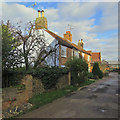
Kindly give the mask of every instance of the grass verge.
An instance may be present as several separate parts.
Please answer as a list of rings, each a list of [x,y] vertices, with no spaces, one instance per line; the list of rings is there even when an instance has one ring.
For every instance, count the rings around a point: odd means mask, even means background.
[[[49,92],[46,92],[39,95],[34,95],[31,99],[30,97],[29,102],[33,104],[34,105],[32,109],[36,109],[43,105],[44,105],[51,102],[56,99],[64,96],[65,95],[74,91],[77,90],[77,87],[73,86],[67,86],[67,87],[53,91]]]
[[[91,80],[86,81],[82,83],[81,83],[79,87],[81,87],[92,84],[93,83],[97,80],[94,79],[89,79]]]
[[[93,80],[89,80],[84,82],[79,85],[81,86],[72,86],[72,85],[64,87],[65,88],[54,90],[55,91],[45,92],[43,93],[38,95],[34,95],[33,97],[29,99],[29,103],[33,104],[33,107],[31,109],[27,110],[26,110],[15,117],[12,118],[15,118],[21,116],[21,115],[33,110],[38,108],[46,104],[53,102],[53,101],[66,95],[69,94],[74,91],[78,90],[79,87],[82,87],[93,83],[97,80],[91,79]]]
[[[33,108],[31,109],[36,109],[43,105],[44,105],[51,102],[56,99],[64,96],[74,91],[75,91],[80,87],[82,87],[90,84],[96,81],[94,80],[89,80],[87,81],[86,81],[82,83],[81,84],[81,85],[77,87],[75,86],[68,86],[64,88],[49,92],[46,92],[39,95],[35,95],[31,98],[29,100],[30,103],[33,104]]]

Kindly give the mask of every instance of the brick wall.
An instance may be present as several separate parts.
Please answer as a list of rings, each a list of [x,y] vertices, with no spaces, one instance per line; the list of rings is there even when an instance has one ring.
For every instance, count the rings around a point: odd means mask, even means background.
[[[61,54],[61,44],[59,47],[59,64],[60,66],[65,64],[68,59],[72,56],[72,49],[70,48],[66,48],[66,57],[62,57]],[[64,34],[64,38],[70,41],[71,43],[72,41],[72,35],[70,31],[66,31],[66,34]]]

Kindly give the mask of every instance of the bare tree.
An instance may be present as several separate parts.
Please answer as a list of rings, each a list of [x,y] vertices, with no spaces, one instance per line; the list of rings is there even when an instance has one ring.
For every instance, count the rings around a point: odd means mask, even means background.
[[[20,25],[16,27],[14,27],[11,29],[13,34],[16,39],[16,40],[20,41],[18,43],[20,44],[18,48],[17,46],[14,51],[14,52],[17,56],[16,55],[17,59],[19,55],[20,58],[19,57],[18,61],[20,60],[21,62],[21,64],[25,64],[26,70],[28,70],[30,66],[33,66],[35,68],[41,65],[42,65],[46,58],[47,57],[53,53],[56,52],[56,48],[57,44],[55,46],[51,46],[47,43],[47,39],[46,39],[44,34],[44,30],[42,30],[40,31],[35,29],[34,25],[30,22],[29,22],[25,28],[26,29],[22,30]]]

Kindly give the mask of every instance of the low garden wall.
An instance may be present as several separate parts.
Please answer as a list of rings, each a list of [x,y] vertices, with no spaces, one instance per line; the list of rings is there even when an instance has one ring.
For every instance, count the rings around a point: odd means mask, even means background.
[[[11,109],[15,107],[16,106],[18,106],[28,103],[28,101],[32,96],[36,94],[40,94],[46,91],[46,89],[44,89],[44,85],[43,85],[41,80],[39,78],[35,77],[34,77],[31,75],[28,75],[24,76],[21,83],[26,86],[24,87],[26,88],[18,88],[20,87],[16,88],[16,87],[3,88],[2,97],[3,101],[2,104],[2,108],[3,112],[9,109]],[[67,74],[65,74],[58,78],[58,82],[56,84],[56,89],[62,88],[71,84],[70,73],[70,72]]]

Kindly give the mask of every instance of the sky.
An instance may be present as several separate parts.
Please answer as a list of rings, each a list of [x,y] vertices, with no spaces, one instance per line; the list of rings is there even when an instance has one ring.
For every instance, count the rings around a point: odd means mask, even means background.
[[[47,18],[48,24],[48,29],[56,33],[62,37],[64,33],[71,28],[67,25],[70,24],[73,29],[71,29],[72,37],[73,35],[73,40],[72,42],[76,44],[78,43],[78,40],[83,39],[84,44],[84,48],[87,50],[91,50],[94,52],[101,52],[102,58],[102,60],[108,60],[106,61],[114,60],[118,60],[118,3],[116,2],[37,2],[37,5],[33,7],[31,6],[36,2],[2,2],[0,6],[2,6],[2,13],[0,13],[0,16],[2,16],[2,20],[5,21],[10,20],[13,25],[14,25],[18,22],[22,21],[22,25],[23,23],[24,25],[28,23],[28,21],[34,21],[38,16],[38,14],[37,9],[42,10],[42,8],[45,12],[45,17]]]

